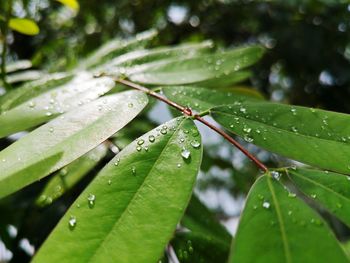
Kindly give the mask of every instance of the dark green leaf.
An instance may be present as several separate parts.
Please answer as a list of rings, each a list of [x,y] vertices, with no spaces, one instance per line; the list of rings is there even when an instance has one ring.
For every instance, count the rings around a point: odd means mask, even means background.
[[[303,169],[297,168],[299,169],[289,169],[288,173],[293,182],[297,185],[300,190],[316,201],[320,203],[350,227],[350,177],[343,175],[326,171]]]
[[[233,89],[229,92],[215,90],[191,86],[170,86],[162,89],[167,98],[178,103],[189,107],[199,112],[205,111],[216,106],[237,103],[247,100],[259,100],[258,96],[248,94],[247,92],[243,92],[242,89]]]
[[[202,151],[201,146],[192,147],[193,142],[200,143],[200,136],[192,121],[182,117],[171,121],[137,139],[117,155],[100,173],[76,201],[68,211],[34,259],[33,263],[46,262],[105,262],[132,263],[136,262],[153,263],[160,259],[163,251],[183,213],[189,200],[201,160]]]
[[[270,177],[262,176],[258,180],[254,185],[249,194],[240,222],[233,246],[232,253],[229,262],[241,262],[248,263],[252,262],[269,263],[279,263],[283,262],[292,263],[306,262],[310,263],[349,262],[342,249],[331,231],[317,213],[315,212],[293,194],[286,191],[280,183]]]
[[[77,110],[71,111],[40,127],[18,141],[14,143],[0,152],[0,197],[5,196],[65,166],[89,151],[94,148],[123,127],[130,121],[144,108],[147,103],[147,97],[143,93],[135,91],[129,91],[114,95],[106,96],[83,106]],[[44,163],[47,158],[59,155],[61,156],[54,165]],[[40,168],[43,172],[35,171],[35,167]],[[30,173],[26,170],[30,167],[34,167]],[[42,166],[36,165],[38,162]]]
[[[247,101],[239,104],[218,107],[211,110],[211,113],[214,119],[234,133],[245,138],[246,141],[251,142],[267,150],[301,162],[322,168],[344,173],[350,173],[350,124],[350,115],[309,108],[264,102],[257,102]]]

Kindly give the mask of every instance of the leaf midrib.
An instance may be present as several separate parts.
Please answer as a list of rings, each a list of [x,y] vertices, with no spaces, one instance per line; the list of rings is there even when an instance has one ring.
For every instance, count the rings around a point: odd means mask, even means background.
[[[104,239],[97,248],[91,256],[89,260],[86,262],[92,262],[93,259],[104,245],[104,244],[109,237],[113,232],[113,230],[127,213],[126,212],[128,208],[135,200],[135,198],[139,192],[143,187],[145,184],[146,180],[156,166],[156,165],[159,161],[159,160],[163,158],[160,158],[165,150],[168,146],[174,136],[182,125],[185,120],[186,122],[186,118],[185,117],[178,125],[176,129],[173,134],[169,137],[169,139],[160,153],[157,159],[153,164],[148,173],[144,176],[144,180],[142,182],[140,186],[136,191],[128,204],[124,209],[121,215],[117,218],[116,222],[112,226],[110,230]]]
[[[283,218],[274,189],[272,184],[270,180],[273,180],[269,177],[267,177],[266,180],[271,193],[272,198],[277,216],[280,228],[281,235],[283,243],[283,247],[285,252],[286,261],[287,263],[291,263],[292,262],[290,249],[288,241]]]

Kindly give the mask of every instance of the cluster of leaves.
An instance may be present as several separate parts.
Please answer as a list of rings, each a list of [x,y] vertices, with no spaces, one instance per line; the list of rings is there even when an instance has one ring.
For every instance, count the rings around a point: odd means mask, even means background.
[[[49,74],[7,93],[0,98],[0,139],[22,131],[30,132],[0,151],[0,197],[3,198],[47,176],[52,174],[36,201],[37,206],[48,206],[83,179],[108,153],[108,149],[118,152],[76,199],[34,257],[33,262],[142,262],[171,261],[175,255],[183,262],[225,262],[229,257],[229,262],[287,262],[349,262],[347,256],[324,219],[307,204],[316,202],[348,225],[350,221],[348,214],[350,184],[345,174],[349,174],[349,115],[316,109],[269,103],[251,89],[231,87],[232,85],[248,78],[251,72],[246,69],[260,59],[265,51],[260,46],[252,45],[223,51],[215,50],[211,42],[145,49],[158,32],[148,31],[128,40],[114,39],[98,49],[69,72]],[[201,164],[203,151],[201,137],[191,117],[179,116],[149,131],[121,147],[116,147],[123,128],[153,102],[145,94],[114,82],[123,77],[161,92],[170,100],[190,108],[202,115],[208,114],[229,131],[267,150],[324,170],[291,167],[272,169],[259,178],[251,189],[232,248],[230,248],[231,237],[192,193]]]

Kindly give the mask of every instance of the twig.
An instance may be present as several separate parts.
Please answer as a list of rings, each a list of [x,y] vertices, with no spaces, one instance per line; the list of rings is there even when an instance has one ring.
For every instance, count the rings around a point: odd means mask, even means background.
[[[184,114],[188,116],[192,117],[205,125],[219,134],[229,142],[236,147],[245,155],[257,165],[257,167],[267,173],[268,168],[262,163],[254,156],[245,149],[240,143],[235,140],[229,135],[222,130],[215,126],[210,123],[204,119],[198,114],[193,114],[191,109],[187,107],[184,107],[170,100],[151,90],[145,87],[124,79],[116,79],[115,81],[122,84],[140,91],[144,92],[149,95],[175,108],[180,111]]]

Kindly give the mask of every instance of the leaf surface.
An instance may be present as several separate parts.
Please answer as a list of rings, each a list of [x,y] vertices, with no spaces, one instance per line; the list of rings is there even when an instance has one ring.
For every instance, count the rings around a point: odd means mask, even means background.
[[[81,77],[77,77],[68,83],[48,91],[18,105],[8,111],[3,111],[0,115],[0,138],[35,126],[47,121],[63,113],[76,108],[97,98],[112,89],[115,85],[113,80],[107,77],[98,78],[94,79],[89,76],[83,76]]]
[[[249,47],[239,48],[229,51],[206,55],[201,55],[184,59],[171,59],[144,64],[127,72],[128,77],[133,81],[134,81],[146,84],[161,85],[174,85],[191,84],[213,79],[222,75],[223,74],[230,74],[251,65],[261,58],[264,50],[259,46],[251,46]]]
[[[265,102],[259,102],[245,101],[240,104],[217,107],[211,110],[211,114],[216,121],[234,133],[242,137],[247,141],[255,144],[267,150],[298,161],[325,169],[343,173],[350,173],[350,115],[316,109]]]
[[[284,189],[284,187],[276,180],[262,176],[257,181],[253,186],[250,192],[242,215],[240,221],[231,256],[229,262],[257,262],[257,258],[262,263],[277,263],[284,262],[288,263],[309,262],[307,263],[349,262],[344,252],[326,223],[319,217],[317,213],[310,208],[302,201]]]
[[[147,97],[143,93],[135,91],[129,91],[114,95],[106,96],[83,106],[76,111],[71,111],[59,117],[40,127],[11,145],[0,152],[0,197],[5,196],[65,166],[97,146],[122,128],[130,121],[144,108],[148,101]],[[46,164],[45,163],[46,158],[52,158],[56,161]],[[42,169],[35,172],[35,168]]]
[[[72,188],[90,171],[91,171],[106,154],[107,152],[107,146],[104,144],[102,144],[97,147],[86,154],[82,156],[59,171],[48,181],[45,187],[36,202],[40,206],[45,206],[50,204],[61,196],[67,191]]]
[[[250,95],[249,93],[245,92],[241,89],[231,89],[229,92],[204,88],[193,86],[169,86],[162,89],[167,98],[180,104],[191,108],[199,112],[208,110],[216,106],[222,105],[226,105],[236,103],[240,103],[246,100],[259,100],[260,98],[254,95]]]
[[[350,184],[349,177],[344,175],[326,171],[324,171],[296,168],[298,169],[289,169],[288,174],[297,187],[314,201],[319,203],[326,208],[350,227]]]
[[[200,163],[202,151],[201,146],[192,147],[193,142],[200,143],[200,136],[192,120],[181,117],[173,120],[153,130],[139,138],[121,151],[99,174],[75,202],[60,222],[34,259],[33,263],[66,261],[73,262],[116,262],[120,263],[133,262],[153,263],[160,259],[167,243],[170,239],[189,201]],[[185,148],[188,158],[184,160],[183,153]],[[74,218],[76,224],[71,223]]]
[[[30,19],[22,18],[11,18],[9,21],[9,26],[11,29],[23,34],[27,35],[31,35],[31,36],[39,34],[40,30],[36,22]]]

